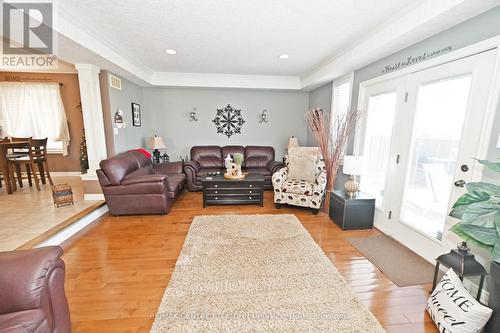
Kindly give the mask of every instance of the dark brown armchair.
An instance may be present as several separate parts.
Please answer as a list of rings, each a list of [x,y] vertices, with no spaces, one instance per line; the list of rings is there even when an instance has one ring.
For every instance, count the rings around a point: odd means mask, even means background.
[[[63,250],[56,246],[52,246],[28,250],[4,252],[0,252],[0,333],[32,332],[43,333],[47,332],[56,333],[64,333],[71,332],[71,323],[68,305],[64,289],[65,265],[61,257]]]

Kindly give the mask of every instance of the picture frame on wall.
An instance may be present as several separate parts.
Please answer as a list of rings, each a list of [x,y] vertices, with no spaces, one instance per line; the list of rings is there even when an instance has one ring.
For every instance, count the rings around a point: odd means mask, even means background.
[[[140,127],[141,125],[141,107],[139,104],[131,102],[132,110],[132,114],[133,126]]]

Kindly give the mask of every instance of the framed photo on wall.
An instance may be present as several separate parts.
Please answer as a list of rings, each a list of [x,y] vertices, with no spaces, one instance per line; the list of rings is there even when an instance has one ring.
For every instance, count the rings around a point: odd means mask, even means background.
[[[132,109],[132,114],[133,126],[137,126],[140,127],[141,125],[141,108],[139,104],[135,103],[131,103]]]

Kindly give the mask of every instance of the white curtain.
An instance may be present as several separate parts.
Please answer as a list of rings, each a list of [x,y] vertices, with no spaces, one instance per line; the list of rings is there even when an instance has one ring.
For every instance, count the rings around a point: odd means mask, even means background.
[[[0,83],[0,123],[3,137],[4,136],[43,138],[47,137],[51,141],[63,143],[63,155],[67,155],[67,148],[69,144],[70,138],[66,116],[60,93],[59,84],[7,83]]]

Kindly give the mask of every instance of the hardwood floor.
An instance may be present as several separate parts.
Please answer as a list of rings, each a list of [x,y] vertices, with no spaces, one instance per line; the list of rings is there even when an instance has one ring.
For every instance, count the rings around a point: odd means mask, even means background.
[[[351,286],[388,332],[438,332],[425,310],[425,305],[430,285],[415,286],[400,288],[396,286],[345,240],[349,237],[377,235],[378,230],[343,231],[334,224],[324,212],[315,216],[308,210],[289,208],[275,209],[272,200],[272,192],[266,190],[264,208],[256,205],[238,206],[212,206],[202,209],[202,193],[185,193],[176,201],[170,214],[165,216],[142,216],[114,217],[106,215],[63,245],[65,249],[64,259],[66,263],[66,290],[70,307],[74,332],[148,332],[153,322],[152,316],[156,311],[168,283],[192,220],[195,215],[228,214],[277,214],[288,213],[295,214]]]

